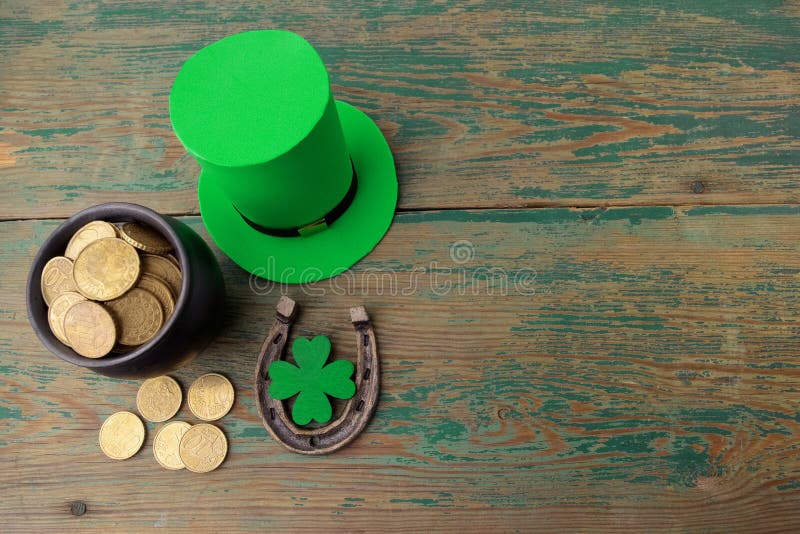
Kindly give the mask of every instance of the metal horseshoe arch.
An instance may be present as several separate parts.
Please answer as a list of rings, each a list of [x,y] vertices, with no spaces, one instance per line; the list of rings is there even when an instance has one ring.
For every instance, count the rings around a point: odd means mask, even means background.
[[[263,344],[257,361],[255,383],[256,404],[264,426],[274,439],[293,452],[309,455],[319,455],[331,453],[350,443],[366,426],[376,409],[379,393],[379,360],[375,335],[367,313],[363,305],[350,309],[351,321],[356,334],[357,357],[355,372],[356,393],[346,404],[342,414],[338,418],[322,427],[310,429],[299,428],[290,419],[282,401],[275,400],[268,394],[269,382],[268,371],[271,363],[282,358],[292,324],[298,308],[296,302],[283,295],[277,304],[275,321]]]

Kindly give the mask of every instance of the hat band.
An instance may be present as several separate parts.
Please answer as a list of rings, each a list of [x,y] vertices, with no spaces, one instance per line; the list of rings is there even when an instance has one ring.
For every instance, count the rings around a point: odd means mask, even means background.
[[[257,223],[248,218],[235,206],[233,206],[236,211],[250,227],[262,233],[278,237],[294,237],[309,236],[326,229],[330,225],[334,223],[350,206],[356,194],[358,183],[358,177],[351,157],[351,164],[352,172],[350,185],[347,192],[339,203],[324,216],[306,225],[289,228],[273,228],[264,226]]]

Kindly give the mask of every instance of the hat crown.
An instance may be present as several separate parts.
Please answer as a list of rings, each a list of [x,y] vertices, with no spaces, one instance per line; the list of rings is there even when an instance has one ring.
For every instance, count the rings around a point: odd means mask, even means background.
[[[210,236],[233,261],[255,275],[282,282],[301,283],[334,276],[354,264],[374,247],[390,226],[397,199],[397,179],[390,147],[380,129],[366,114],[346,102],[334,100],[323,62],[307,41],[289,32],[269,30],[237,34],[212,44],[188,59],[177,75],[170,94],[170,115],[177,137],[202,167],[198,185],[201,216]]]
[[[187,60],[175,79],[170,96],[170,115],[176,135],[203,168],[202,180],[213,181],[235,209],[249,221],[261,227],[279,230],[305,227],[324,217],[345,198],[352,182],[353,172],[325,65],[313,47],[299,35],[283,30],[263,30],[236,34],[209,45]]]
[[[328,76],[324,63],[311,45],[299,35],[284,30],[262,30],[234,34],[203,48],[185,62],[174,82],[170,95],[170,117],[177,136],[189,152],[203,163],[227,167],[241,167],[267,162],[285,153],[305,138],[323,114],[331,96]]]

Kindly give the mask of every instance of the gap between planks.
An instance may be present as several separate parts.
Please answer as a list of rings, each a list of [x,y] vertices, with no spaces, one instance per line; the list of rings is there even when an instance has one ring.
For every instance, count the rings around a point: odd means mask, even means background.
[[[396,208],[395,213],[444,212],[452,211],[456,212],[465,211],[472,211],[476,212],[485,211],[558,209],[590,210],[595,209],[625,209],[641,207],[670,207],[680,209],[688,209],[699,206],[800,206],[800,202],[775,202],[737,203],[701,202],[681,204],[667,203],[653,203],[644,202],[640,203],[620,204],[577,204],[571,205],[548,203],[496,207],[476,206],[442,207]],[[6,218],[0,216],[0,223],[15,222],[66,220],[66,217],[28,217]],[[159,212],[160,214],[175,217],[201,217],[200,212]]]

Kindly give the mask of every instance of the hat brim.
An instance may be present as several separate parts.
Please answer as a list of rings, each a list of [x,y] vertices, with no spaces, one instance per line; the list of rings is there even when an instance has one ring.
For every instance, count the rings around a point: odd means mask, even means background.
[[[357,192],[349,208],[326,229],[310,236],[290,237],[277,237],[257,231],[245,222],[222,191],[206,175],[207,171],[201,171],[198,188],[201,215],[209,233],[220,249],[242,268],[262,278],[283,283],[307,283],[332,277],[342,273],[368,254],[378,243],[388,230],[393,218],[397,201],[398,188],[394,161],[387,142],[379,128],[367,115],[347,103],[335,101],[346,143],[358,177]]]

